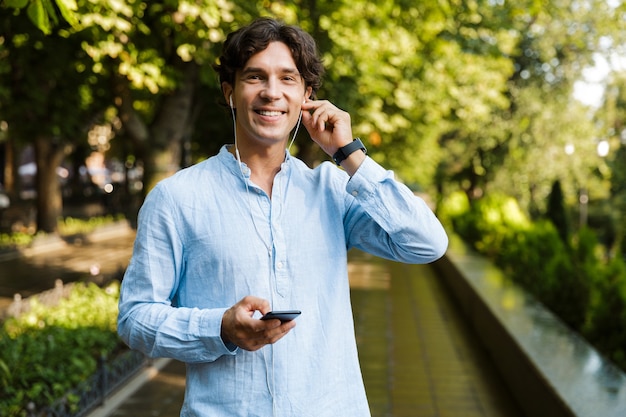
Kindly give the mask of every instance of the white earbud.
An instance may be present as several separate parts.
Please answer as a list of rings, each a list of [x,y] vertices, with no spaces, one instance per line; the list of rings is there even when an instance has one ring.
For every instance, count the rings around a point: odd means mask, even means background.
[[[233,104],[232,93],[229,98],[230,107],[232,108],[234,107]]]

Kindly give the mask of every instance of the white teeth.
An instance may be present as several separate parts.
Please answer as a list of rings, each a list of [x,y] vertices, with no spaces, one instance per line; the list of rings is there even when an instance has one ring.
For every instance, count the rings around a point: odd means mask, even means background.
[[[258,113],[264,116],[278,116],[282,114],[282,112],[278,111],[268,111],[260,110]]]

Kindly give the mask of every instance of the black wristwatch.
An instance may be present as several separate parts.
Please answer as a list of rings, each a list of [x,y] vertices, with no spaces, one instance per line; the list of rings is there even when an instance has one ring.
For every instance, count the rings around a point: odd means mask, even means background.
[[[356,151],[360,149],[367,155],[367,149],[359,138],[355,138],[352,143],[345,146],[339,148],[333,156],[334,161],[338,166],[343,161],[351,154]]]

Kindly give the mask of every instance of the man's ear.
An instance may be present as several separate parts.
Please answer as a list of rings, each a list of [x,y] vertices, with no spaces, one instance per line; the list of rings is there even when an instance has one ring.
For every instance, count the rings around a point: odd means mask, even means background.
[[[222,89],[225,101],[230,107],[230,102],[232,95],[234,91],[231,85],[227,82],[223,82],[221,86],[222,86]]]
[[[305,101],[311,99],[312,93],[312,87],[308,86],[305,90],[305,97],[304,95]]]

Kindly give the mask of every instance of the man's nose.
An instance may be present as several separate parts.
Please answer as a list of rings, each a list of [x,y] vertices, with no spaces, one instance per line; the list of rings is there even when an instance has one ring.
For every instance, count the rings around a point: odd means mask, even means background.
[[[281,97],[282,92],[279,80],[273,77],[269,77],[266,81],[263,89],[261,93],[262,97],[268,100],[275,100]]]

